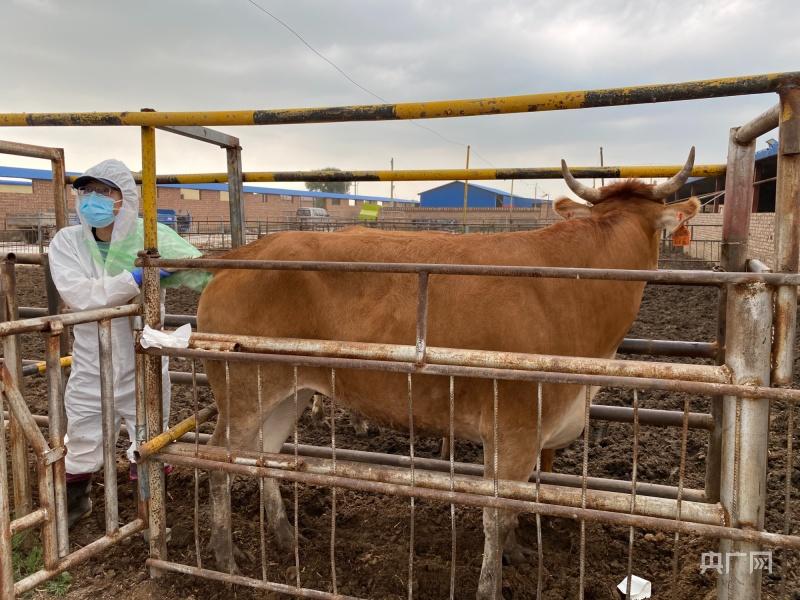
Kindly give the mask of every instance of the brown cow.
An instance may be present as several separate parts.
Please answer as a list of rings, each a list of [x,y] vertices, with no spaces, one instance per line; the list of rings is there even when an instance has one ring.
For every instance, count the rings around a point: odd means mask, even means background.
[[[656,269],[661,230],[672,230],[693,216],[700,205],[695,198],[666,206],[663,200],[685,183],[693,165],[694,148],[680,174],[657,186],[629,180],[597,189],[586,188],[573,179],[562,160],[562,170],[569,186],[593,205],[560,199],[555,210],[568,220],[538,231],[492,234],[455,235],[425,232],[384,232],[359,227],[335,233],[288,232],[267,237],[225,255],[232,259],[381,262],[572,267],[611,269]],[[430,281],[428,345],[442,347],[604,358],[612,357],[637,314],[644,287],[642,282],[434,275]],[[203,293],[198,310],[198,330],[206,332],[415,345],[417,276],[406,274],[228,270],[219,272]],[[541,439],[537,439],[535,384],[502,380],[499,384],[499,422],[498,475],[502,479],[525,481],[532,474],[540,449],[563,447],[576,439],[584,428],[585,387],[578,385],[543,385]],[[278,451],[294,426],[293,369],[281,365],[263,365],[265,423],[259,423],[256,407],[256,369],[240,363],[230,363],[230,413],[226,412],[224,364],[210,361],[206,369],[220,412],[211,444],[224,446],[226,424],[230,424],[231,447],[256,450],[259,426],[265,429],[265,451]],[[406,375],[370,371],[338,370],[336,376],[337,401],[373,421],[399,428],[408,427],[407,384]],[[492,381],[476,379],[456,379],[455,436],[483,443],[486,477],[493,477]],[[448,432],[449,383],[446,377],[414,376],[414,425],[417,432],[442,435]],[[490,598],[501,589],[501,552],[516,524],[516,515],[484,510],[485,546],[477,598]],[[230,531],[230,498],[224,474],[211,474],[213,533],[211,543],[220,567],[235,568]],[[292,535],[276,482],[269,480],[266,506],[277,541],[291,549]],[[331,396],[329,370],[301,367],[298,377],[301,407],[305,408],[315,392]]]

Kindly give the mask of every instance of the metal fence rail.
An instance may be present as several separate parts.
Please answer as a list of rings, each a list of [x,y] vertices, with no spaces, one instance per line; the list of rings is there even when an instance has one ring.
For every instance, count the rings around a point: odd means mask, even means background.
[[[800,78],[800,71],[694,81],[678,83],[484,98],[464,100],[289,109],[187,112],[161,112],[155,111],[127,112],[49,113],[0,113],[0,126],[24,127],[39,126],[136,126],[143,127],[194,126],[201,122],[204,126],[271,125],[466,117],[471,116],[535,112],[629,105],[724,97],[775,92],[783,86],[796,84]]]

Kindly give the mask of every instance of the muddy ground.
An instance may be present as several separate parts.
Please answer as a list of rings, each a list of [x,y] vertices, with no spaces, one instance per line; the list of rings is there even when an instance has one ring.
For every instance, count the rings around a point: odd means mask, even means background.
[[[336,557],[338,593],[371,598],[407,598],[410,508],[408,500],[339,490],[336,526]],[[143,567],[148,547],[138,535],[97,559],[73,569],[67,598],[82,599],[126,597],[167,599],[278,598],[268,593],[174,575],[150,581]],[[653,582],[654,598],[713,598],[714,572],[700,573],[700,553],[717,550],[716,541],[683,535],[676,546],[672,535],[636,530],[632,572]],[[648,285],[639,316],[629,335],[633,337],[710,341],[714,339],[717,289]],[[417,500],[415,521],[414,598],[448,598],[450,582],[451,539],[449,506]],[[298,494],[302,586],[324,590],[331,590],[330,554],[331,492],[327,489],[300,485]],[[615,585],[625,576],[629,552],[627,527],[586,524],[585,597],[589,599],[616,599]],[[580,525],[572,520],[542,519],[544,562],[543,597],[548,599],[577,598],[578,586]],[[168,524],[172,529],[169,558],[195,566],[193,472],[179,468],[168,480]],[[631,478],[632,425],[599,422],[590,428],[589,471],[590,475],[620,479]],[[233,483],[234,539],[246,556],[239,564],[245,576],[261,577],[258,482],[239,478]],[[639,481],[678,485],[680,429],[641,428],[638,475]],[[456,598],[474,598],[482,557],[483,537],[480,509],[457,508]],[[767,530],[780,533],[784,525],[786,407],[775,405],[772,413],[769,464]],[[367,437],[356,437],[345,412],[337,416],[337,447],[407,454],[409,436],[372,426]],[[800,580],[798,554],[775,553],[772,575],[764,575],[764,597],[777,599],[781,573],[787,574],[787,598],[800,598]],[[536,554],[527,564],[504,567],[504,598],[536,598]],[[691,431],[688,440],[685,486],[703,488],[707,436],[698,431]],[[74,530],[71,543],[76,550],[104,532],[102,482],[94,486],[95,511]],[[37,267],[18,267],[18,292],[21,306],[44,306],[43,278]],[[266,532],[266,573],[271,581],[294,583],[294,557],[274,549]],[[580,475],[584,448],[579,440],[556,456],[555,471]],[[199,497],[202,565],[214,566],[205,546],[209,533],[207,480],[201,476]],[[127,481],[127,465],[122,457],[118,463],[120,514],[125,523],[133,518],[132,484]],[[305,414],[300,424],[300,443],[330,445],[329,425],[315,423]],[[683,409],[684,396],[665,392],[646,392],[639,395],[641,407]],[[187,291],[169,291],[167,307],[169,313],[195,314],[197,295]],[[190,387],[173,387],[172,422],[192,414],[193,401]],[[45,379],[39,377],[27,380],[26,396],[34,413],[46,413]],[[632,393],[620,390],[601,390],[595,403],[631,406]],[[792,531],[800,531],[800,503],[795,489],[800,485],[800,469],[795,455]],[[536,525],[533,516],[522,516],[519,536],[534,549],[536,542]],[[471,443],[458,443],[456,460],[481,462],[481,448]],[[24,336],[24,358],[43,358],[42,344],[37,336]],[[416,440],[417,455],[436,457],[438,440],[422,438]],[[294,519],[293,486],[283,485],[284,498],[290,520]],[[690,411],[708,411],[707,399],[691,396]],[[199,389],[200,406],[213,402],[208,391]],[[172,370],[190,370],[188,361],[173,361]],[[46,591],[36,591],[32,597],[52,598]],[[677,574],[673,572],[673,552],[678,556]],[[210,423],[201,430],[211,432]]]

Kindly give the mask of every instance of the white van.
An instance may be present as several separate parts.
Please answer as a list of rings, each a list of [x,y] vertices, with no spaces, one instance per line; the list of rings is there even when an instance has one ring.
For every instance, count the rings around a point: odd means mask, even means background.
[[[296,215],[301,229],[324,230],[328,230],[331,223],[331,218],[326,209],[317,207],[301,207],[296,210]]]

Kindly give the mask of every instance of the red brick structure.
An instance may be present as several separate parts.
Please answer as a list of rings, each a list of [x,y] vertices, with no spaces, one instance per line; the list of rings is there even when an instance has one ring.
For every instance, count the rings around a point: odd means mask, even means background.
[[[243,192],[245,218],[254,221],[278,220],[293,217],[300,206],[317,206],[325,208],[334,219],[356,219],[364,202],[369,202],[369,197],[333,198],[304,195],[301,190],[285,190],[286,194],[276,193],[282,190],[270,189],[270,193]],[[174,187],[158,186],[158,208],[175,209],[179,213],[191,213],[193,222],[210,221],[229,221],[228,192],[219,190],[207,189],[196,189],[201,186]],[[7,216],[19,214],[53,213],[53,181],[45,179],[32,179],[31,184],[5,183],[0,179],[0,221],[5,226]],[[75,192],[67,185],[68,211],[74,212]],[[387,200],[383,202],[387,209],[391,202]],[[397,200],[396,205],[404,201]]]

